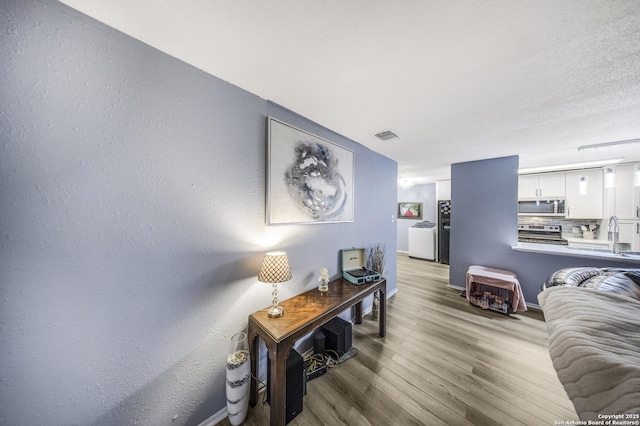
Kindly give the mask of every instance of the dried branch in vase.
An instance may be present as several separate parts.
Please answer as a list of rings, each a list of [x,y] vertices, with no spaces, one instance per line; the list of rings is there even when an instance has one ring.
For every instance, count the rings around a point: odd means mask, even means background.
[[[378,244],[380,243],[373,243],[367,250],[367,268],[379,273],[383,275],[385,264],[386,245]]]

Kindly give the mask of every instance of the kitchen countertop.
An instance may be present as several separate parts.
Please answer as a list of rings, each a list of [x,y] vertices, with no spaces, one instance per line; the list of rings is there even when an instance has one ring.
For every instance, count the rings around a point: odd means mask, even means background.
[[[564,245],[544,244],[534,243],[518,242],[518,244],[511,247],[512,250],[526,252],[576,257],[604,260],[613,260],[617,262],[623,262],[640,264],[640,255],[620,254],[614,254],[613,252],[598,248],[587,248],[571,247]]]

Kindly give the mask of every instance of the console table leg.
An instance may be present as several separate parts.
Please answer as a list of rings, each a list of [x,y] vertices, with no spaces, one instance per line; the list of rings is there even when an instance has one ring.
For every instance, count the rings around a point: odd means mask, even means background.
[[[274,344],[268,348],[269,352],[270,372],[270,383],[268,384],[270,393],[269,397],[270,413],[270,426],[284,426],[286,418],[286,359],[291,345],[287,348],[282,345]]]
[[[361,301],[355,304],[355,324],[361,324],[362,322],[363,315],[362,308],[362,301]]]
[[[249,347],[250,355],[251,373],[249,401],[249,405],[253,407],[256,405],[258,397],[258,391],[257,382],[256,378],[258,374],[257,368],[258,364],[258,342],[259,336],[249,323],[248,331]]]
[[[380,337],[384,337],[386,334],[386,285],[380,289],[379,294],[379,333]]]

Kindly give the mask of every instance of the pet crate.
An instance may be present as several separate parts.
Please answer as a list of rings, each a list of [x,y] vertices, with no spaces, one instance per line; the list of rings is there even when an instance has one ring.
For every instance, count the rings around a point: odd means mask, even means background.
[[[522,310],[526,310],[526,306],[520,285],[515,273],[510,271],[486,267],[484,266],[473,265],[468,268],[466,279],[466,297],[470,303],[484,309],[488,309],[506,314],[514,312],[518,309]]]

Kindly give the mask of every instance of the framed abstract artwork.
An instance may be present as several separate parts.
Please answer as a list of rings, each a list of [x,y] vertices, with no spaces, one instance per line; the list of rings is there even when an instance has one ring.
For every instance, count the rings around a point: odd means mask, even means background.
[[[398,202],[398,211],[397,215],[398,219],[412,219],[421,220],[423,215],[423,203],[419,202]]]
[[[354,155],[353,151],[268,116],[268,140],[266,212],[267,224],[293,224],[339,222],[352,222],[354,218]]]

